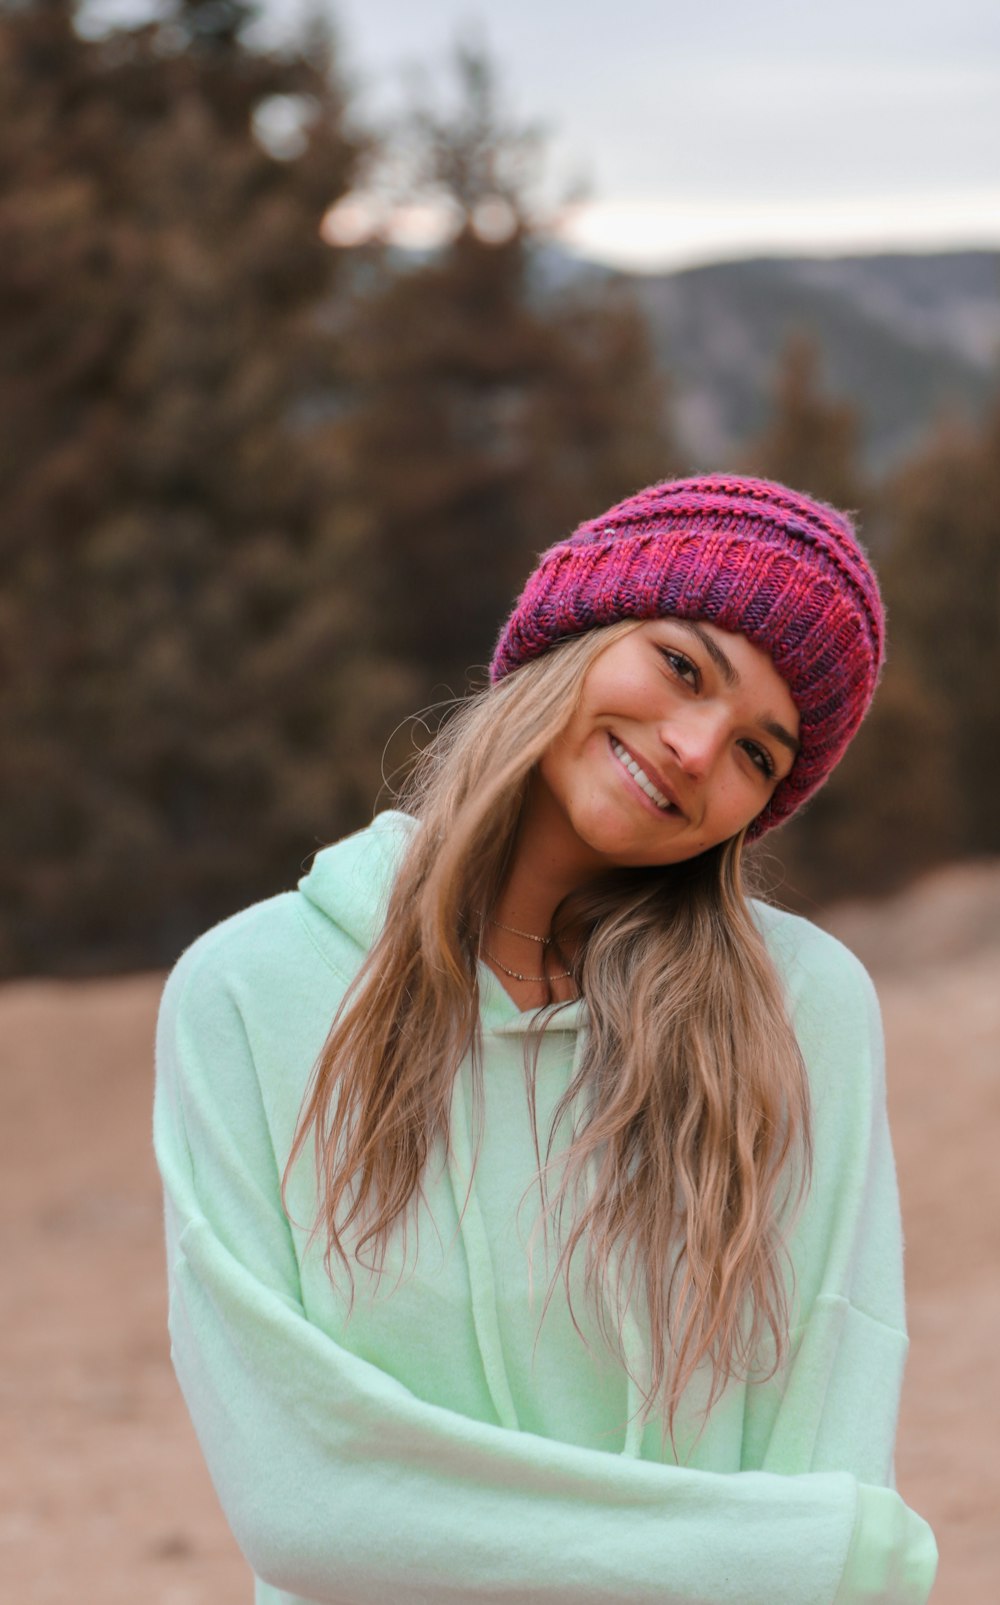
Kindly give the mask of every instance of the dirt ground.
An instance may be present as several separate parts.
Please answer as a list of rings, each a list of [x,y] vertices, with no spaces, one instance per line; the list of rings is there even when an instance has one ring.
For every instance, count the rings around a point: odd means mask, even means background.
[[[0,1200],[3,1264],[0,1370],[0,1576],[6,1597],[30,1605],[248,1605],[251,1583],[215,1500],[171,1373],[166,1346],[159,1190],[149,1146],[153,1022],[162,976],[84,983],[27,982],[0,988],[0,1128],[4,1145]],[[997,1446],[1000,1219],[1000,863],[946,870],[886,905],[841,907],[827,920],[873,969],[883,1003],[890,1053],[890,1099],[908,1241],[907,1267],[912,1344],[897,1459],[899,1490],[935,1526],[943,1558],[933,1605],[995,1605],[1000,1596],[1000,1452]]]

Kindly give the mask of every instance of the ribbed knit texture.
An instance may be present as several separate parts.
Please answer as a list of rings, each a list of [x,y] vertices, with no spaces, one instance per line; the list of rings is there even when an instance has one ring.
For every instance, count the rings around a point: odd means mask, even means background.
[[[782,822],[823,784],[845,751],[868,709],[884,658],[884,613],[877,581],[847,514],[772,481],[717,474],[658,483],[629,497],[598,518],[586,522],[543,554],[501,633],[491,665],[493,683],[568,637],[627,618],[677,617],[707,620],[766,649],[799,710],[801,750],[791,771],[751,827],[753,837]]]

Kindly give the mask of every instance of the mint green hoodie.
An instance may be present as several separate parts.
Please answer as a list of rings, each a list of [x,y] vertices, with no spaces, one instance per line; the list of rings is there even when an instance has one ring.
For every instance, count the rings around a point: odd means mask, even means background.
[[[258,1605],[314,1600],[333,1605],[585,1605],[923,1605],[937,1568],[933,1535],[893,1490],[892,1451],[906,1345],[897,1189],[886,1121],[878,1004],[863,968],[840,944],[807,922],[759,904],[758,915],[784,984],[810,1076],[815,1142],[814,1184],[788,1243],[797,1286],[789,1365],[770,1383],[730,1382],[699,1435],[706,1376],[695,1377],[678,1421],[677,1463],[656,1422],[638,1431],[635,1386],[603,1342],[583,1288],[573,1287],[578,1334],[561,1289],[538,1325],[552,1266],[538,1220],[537,1159],[522,1064],[528,1022],[488,970],[481,970],[485,1128],[473,1179],[471,1074],[465,1066],[456,1081],[450,1153],[432,1153],[414,1225],[395,1236],[381,1281],[357,1271],[354,1307],[323,1271],[321,1243],[306,1247],[317,1201],[309,1162],[295,1168],[285,1215],[279,1184],[309,1077],[342,994],[377,932],[386,892],[413,821],[385,813],[370,828],[319,854],[297,890],[260,903],[209,931],[185,953],[166,984],[158,1026],[155,1143],[165,1189],[173,1361],[221,1502],[256,1579]],[[583,1004],[558,1012],[545,1031],[537,1071],[537,1123],[543,1144],[586,1023]],[[624,1334],[631,1367],[643,1367],[642,1323],[629,1313]]]

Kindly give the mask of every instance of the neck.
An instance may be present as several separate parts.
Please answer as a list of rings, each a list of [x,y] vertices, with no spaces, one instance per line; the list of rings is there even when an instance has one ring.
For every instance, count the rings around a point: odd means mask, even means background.
[[[567,833],[562,822],[552,817],[553,806],[548,792],[536,787],[527,799],[507,874],[493,911],[493,917],[507,925],[540,937],[551,935],[553,915],[564,899],[601,873],[606,866],[592,861],[581,852],[579,843]]]
[[[571,930],[562,933],[558,944],[549,942],[554,912],[572,887],[565,887],[557,877],[540,881],[531,871],[531,858],[517,852],[484,932],[481,956],[521,1010],[572,1000],[578,994],[570,971],[577,943]]]

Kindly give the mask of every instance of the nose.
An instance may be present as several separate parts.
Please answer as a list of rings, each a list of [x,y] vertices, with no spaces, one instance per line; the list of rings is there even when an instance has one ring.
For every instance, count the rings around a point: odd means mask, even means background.
[[[670,721],[661,726],[659,734],[661,742],[679,768],[693,781],[703,781],[710,774],[722,751],[726,738],[725,720],[718,711],[704,704],[697,708],[687,708],[679,718],[676,711]]]

